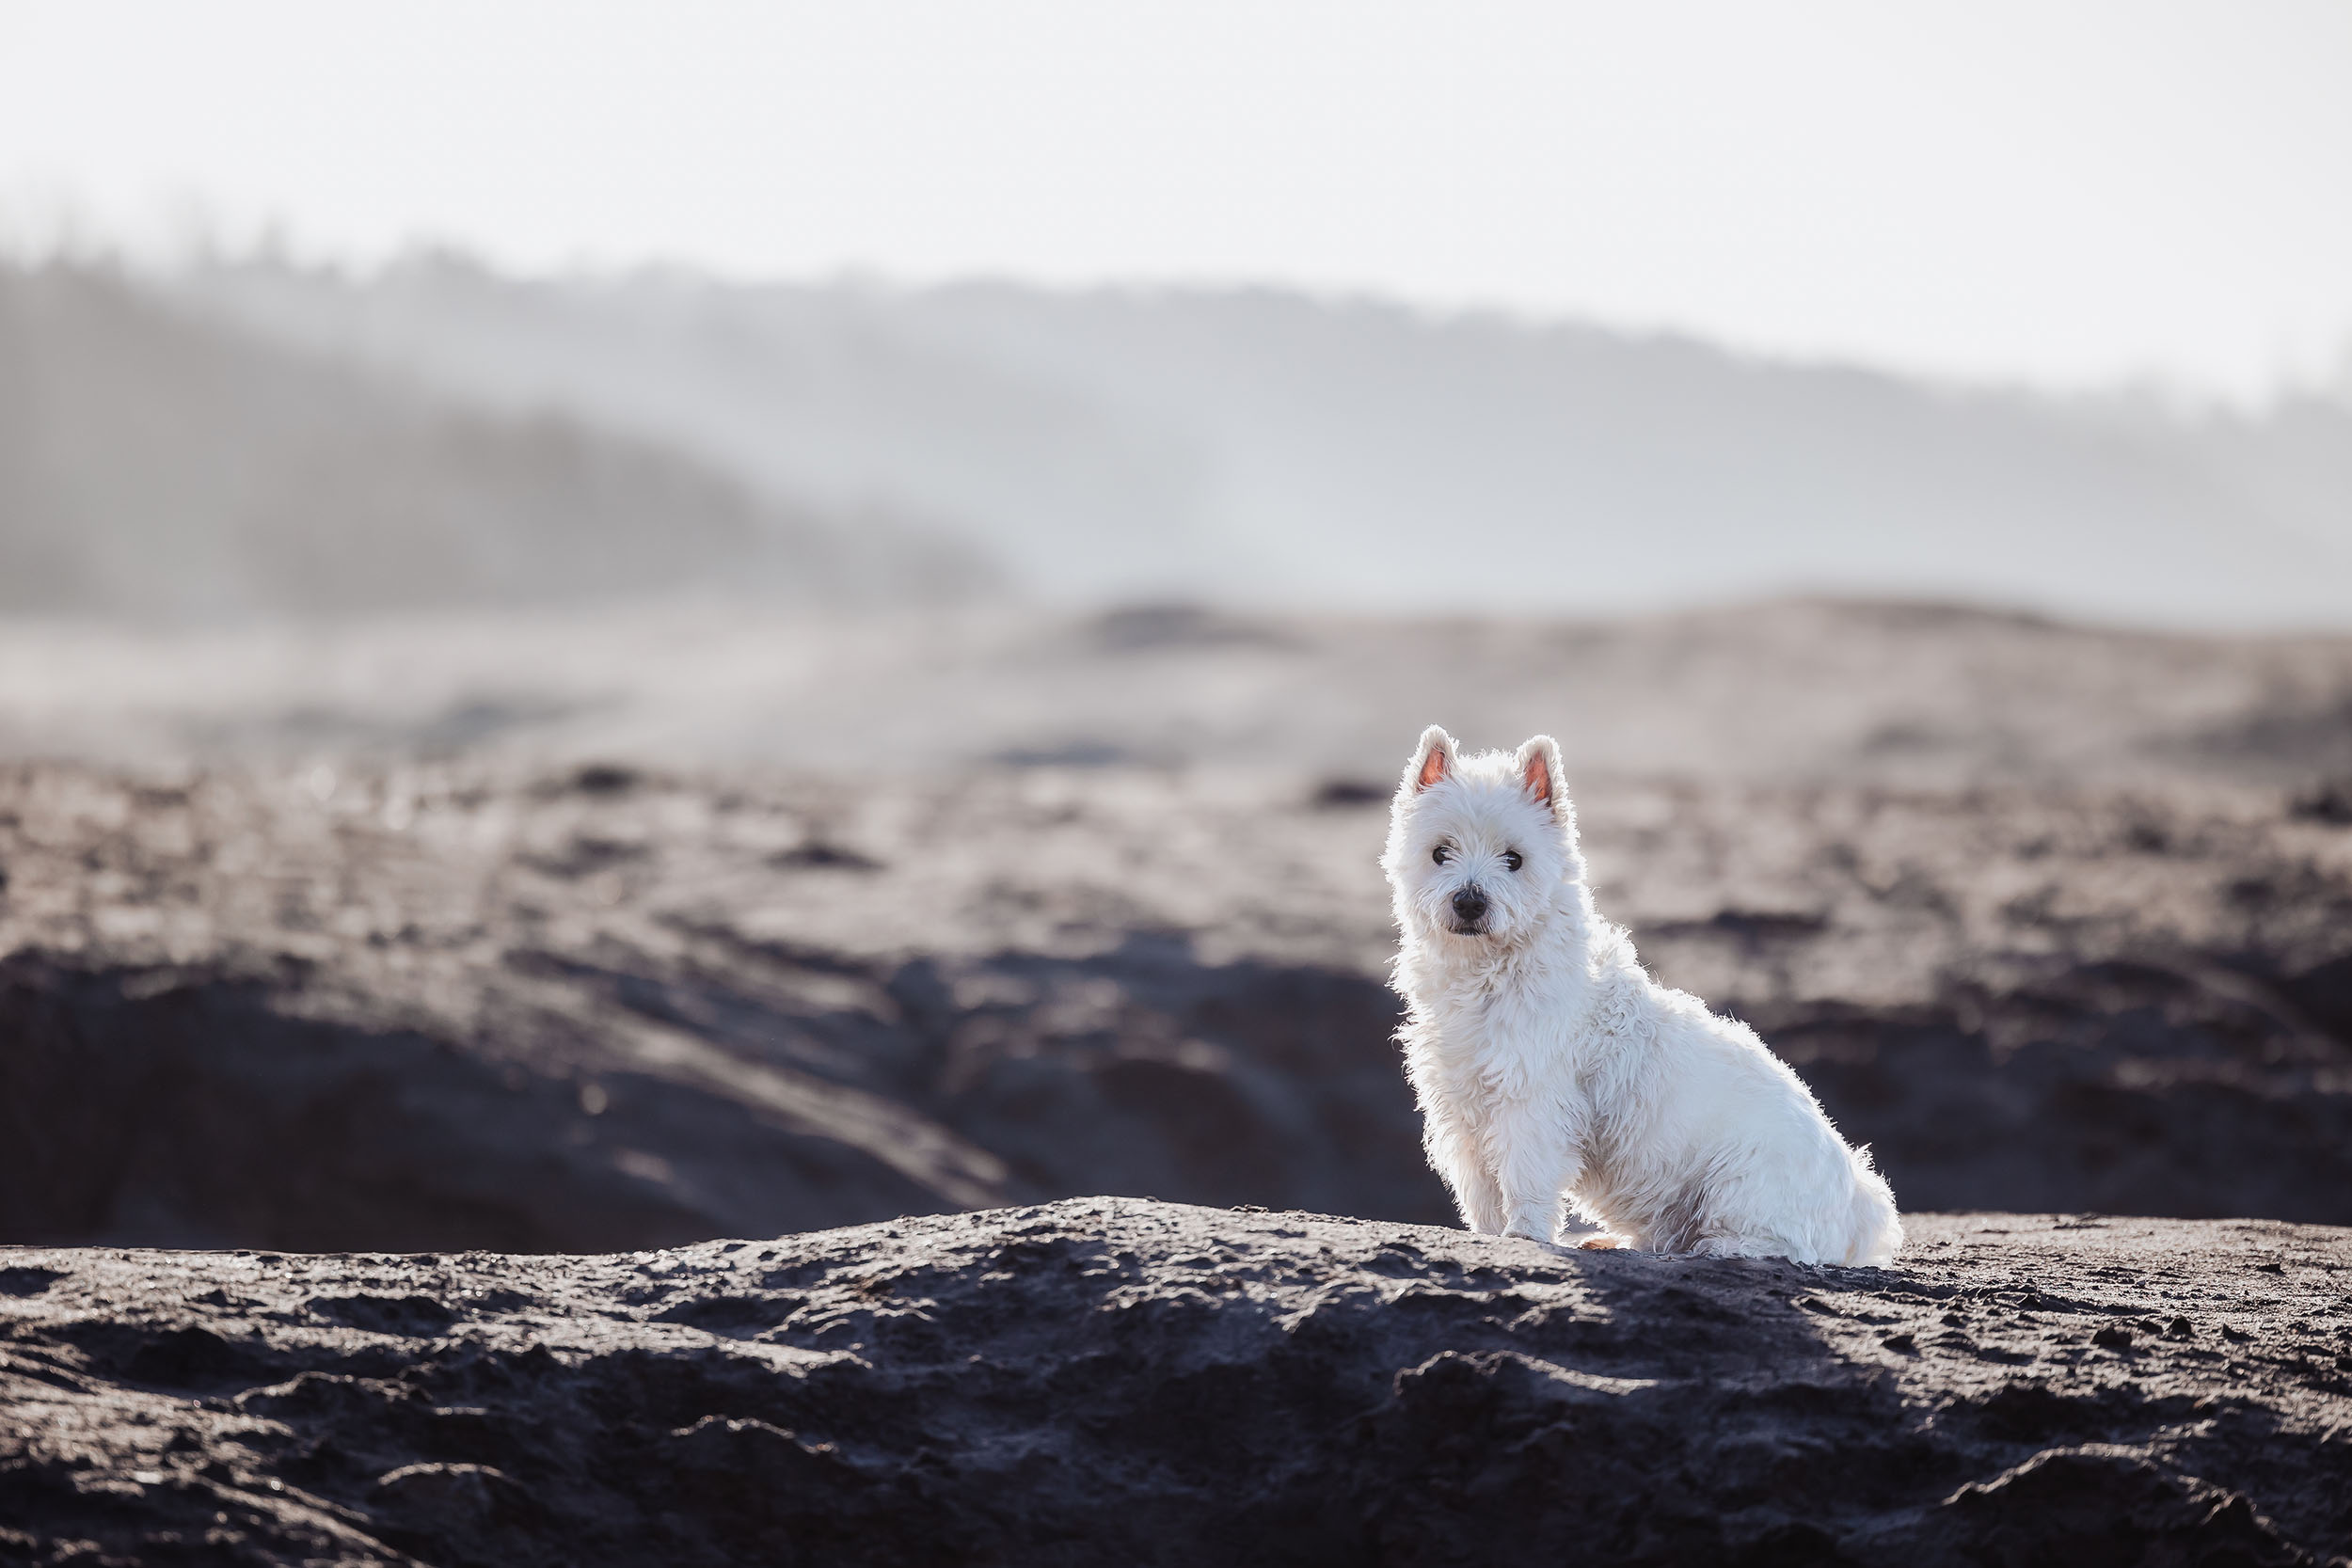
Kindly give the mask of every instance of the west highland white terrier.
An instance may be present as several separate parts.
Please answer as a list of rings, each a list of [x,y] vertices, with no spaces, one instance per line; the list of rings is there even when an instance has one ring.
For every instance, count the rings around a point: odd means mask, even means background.
[[[1640,965],[1627,931],[1599,918],[1592,899],[1555,741],[1537,736],[1512,753],[1458,754],[1452,737],[1435,725],[1425,732],[1395,798],[1384,859],[1402,940],[1393,979],[1409,1010],[1402,1034],[1407,1073],[1424,1117],[1424,1148],[1471,1229],[1557,1243],[1564,1200],[1605,1230],[1581,1245],[1883,1266],[1903,1237],[1892,1194],[1866,1152],[1845,1144],[1805,1085],[1741,1022],[1714,1014],[1698,998],[1657,984]]]

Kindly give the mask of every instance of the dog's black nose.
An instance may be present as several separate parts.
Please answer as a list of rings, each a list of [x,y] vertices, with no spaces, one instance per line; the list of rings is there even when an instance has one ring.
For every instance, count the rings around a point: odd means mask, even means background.
[[[1464,887],[1452,895],[1452,905],[1457,919],[1466,925],[1476,923],[1486,914],[1489,902],[1479,889],[1472,887]]]

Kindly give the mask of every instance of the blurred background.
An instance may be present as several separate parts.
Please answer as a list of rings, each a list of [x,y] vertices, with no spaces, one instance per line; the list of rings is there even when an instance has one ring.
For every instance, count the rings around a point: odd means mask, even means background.
[[[1378,846],[1396,768],[1426,722],[1482,746],[1562,738],[1602,896],[1662,975],[1752,1021],[1880,1158],[1906,1206],[2352,1218],[2352,13],[2333,4],[1238,5],[166,5],[0,2],[0,1239],[368,1248],[634,1246],[1096,1191],[1448,1221],[1395,1063]]]

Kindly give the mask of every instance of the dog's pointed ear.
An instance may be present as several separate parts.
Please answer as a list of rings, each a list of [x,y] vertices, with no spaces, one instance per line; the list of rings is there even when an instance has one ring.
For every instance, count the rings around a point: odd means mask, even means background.
[[[1417,794],[1452,776],[1455,766],[1455,746],[1451,736],[1439,726],[1432,725],[1422,733],[1412,763],[1406,774],[1412,792]]]
[[[1517,766],[1524,787],[1533,800],[1560,815],[1565,798],[1560,748],[1551,736],[1539,735],[1531,738],[1520,747],[1517,754]]]

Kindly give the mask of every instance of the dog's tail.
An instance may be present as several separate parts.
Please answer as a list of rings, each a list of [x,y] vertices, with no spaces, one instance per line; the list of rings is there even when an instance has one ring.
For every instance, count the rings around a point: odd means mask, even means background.
[[[1892,1261],[1904,1243],[1904,1232],[1890,1186],[1877,1171],[1867,1144],[1851,1149],[1854,1179],[1850,1202],[1850,1237],[1846,1259],[1852,1264],[1884,1266]]]

